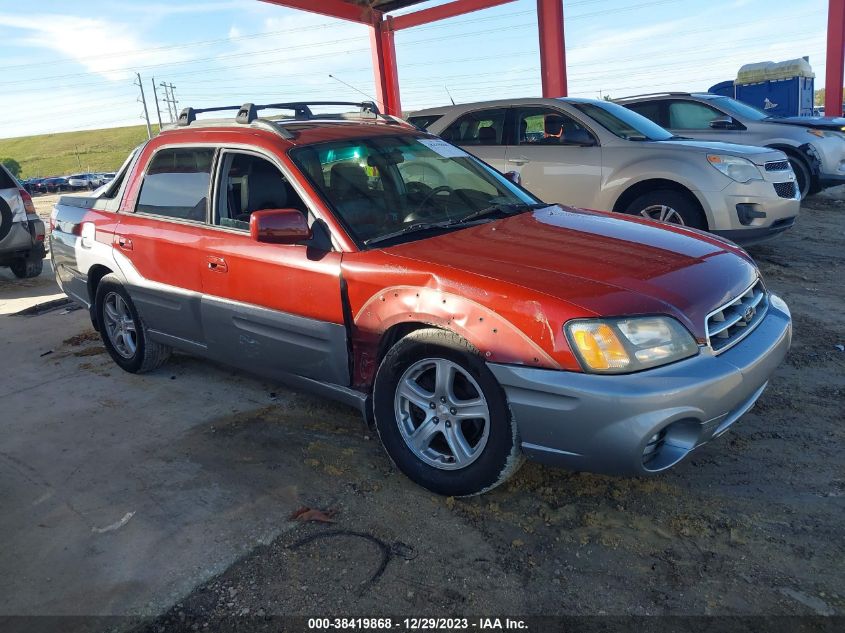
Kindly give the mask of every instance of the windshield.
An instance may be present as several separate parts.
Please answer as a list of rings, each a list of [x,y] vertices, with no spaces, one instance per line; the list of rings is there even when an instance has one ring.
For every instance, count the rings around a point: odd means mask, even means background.
[[[571,105],[600,124],[618,137],[626,140],[639,141],[660,141],[674,138],[672,134],[660,126],[641,115],[615,103],[609,102],[570,102]]]
[[[498,211],[504,214],[535,204],[538,200],[462,150],[434,137],[405,135],[331,142],[296,148],[289,155],[313,183],[355,240],[360,243],[374,243],[403,235],[423,238],[425,230],[453,230],[462,226],[461,221],[486,221]]]
[[[716,97],[718,98],[709,99],[708,102],[732,115],[754,121],[759,121],[772,118],[765,112],[755,107],[728,97]]]

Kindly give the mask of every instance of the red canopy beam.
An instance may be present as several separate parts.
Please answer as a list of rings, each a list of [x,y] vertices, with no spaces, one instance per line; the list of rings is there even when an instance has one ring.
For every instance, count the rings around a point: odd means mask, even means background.
[[[394,37],[394,33],[389,27],[389,19],[381,20],[370,25],[370,37],[376,97],[380,109],[384,112],[397,116],[402,115]]]
[[[513,2],[515,0],[453,0],[452,2],[442,5],[421,10],[391,18],[393,30],[400,30],[429,23],[440,20],[461,15],[479,10]]]
[[[827,36],[827,48],[825,82],[825,116],[843,116],[843,68],[845,64],[845,0],[829,0],[829,6]]]
[[[382,13],[371,8],[339,0],[261,0],[272,4],[292,8],[336,18],[343,19],[359,23],[371,24],[382,19]]]
[[[564,97],[568,95],[565,56],[563,5],[563,0],[537,0],[537,11],[541,68],[542,92],[543,97],[548,98]]]

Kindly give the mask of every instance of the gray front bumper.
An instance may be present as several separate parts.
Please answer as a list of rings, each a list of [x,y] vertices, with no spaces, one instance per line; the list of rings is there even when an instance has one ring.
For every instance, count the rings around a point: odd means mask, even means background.
[[[733,347],[717,356],[704,347],[698,356],[663,367],[628,375],[601,375],[540,369],[492,363],[488,365],[503,387],[516,422],[523,451],[530,459],[579,471],[635,475],[657,472],[675,464],[699,446],[720,435],[752,406],[764,389],[770,376],[786,355],[791,341],[791,316],[785,304],[774,298],[766,316],[754,331]],[[662,439],[647,465],[643,464],[643,454],[655,434]]]

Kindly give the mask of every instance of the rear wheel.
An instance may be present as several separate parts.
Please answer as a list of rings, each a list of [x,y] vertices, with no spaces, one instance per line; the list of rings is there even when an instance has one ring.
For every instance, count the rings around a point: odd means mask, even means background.
[[[39,250],[36,255],[18,259],[13,262],[10,267],[14,275],[19,278],[32,278],[37,277],[43,272],[43,251]]]
[[[387,353],[377,372],[374,388],[374,409],[377,429],[384,447],[398,468],[416,483],[436,493],[451,496],[468,496],[482,493],[500,484],[513,474],[522,463],[514,424],[502,389],[475,349],[455,333],[434,329],[423,329],[412,333],[401,340]]]
[[[146,328],[125,288],[112,273],[102,278],[97,287],[96,300],[96,312],[100,333],[105,346],[115,362],[126,371],[133,373],[142,373],[154,370],[164,364],[170,356],[172,349],[150,339]]]
[[[629,204],[625,212],[632,215],[638,215],[653,220],[701,229],[707,229],[707,223],[703,213],[698,205],[690,195],[676,190],[668,189],[661,189],[646,193],[638,197]]]

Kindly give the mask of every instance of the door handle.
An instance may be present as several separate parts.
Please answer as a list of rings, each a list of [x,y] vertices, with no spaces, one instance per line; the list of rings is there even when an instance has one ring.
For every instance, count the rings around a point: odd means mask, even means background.
[[[530,162],[530,159],[527,158],[523,156],[519,157],[518,157],[507,159],[507,162],[521,166]]]
[[[123,250],[129,251],[133,250],[133,244],[131,239],[123,236],[117,235],[116,239],[118,246]]]
[[[206,258],[208,270],[219,273],[224,273],[228,272],[228,267],[226,261],[221,257],[211,256],[207,256]]]

